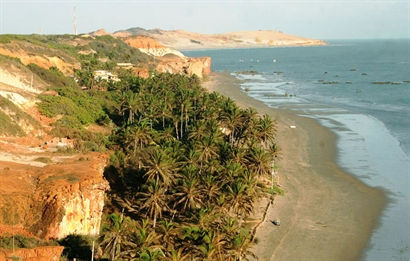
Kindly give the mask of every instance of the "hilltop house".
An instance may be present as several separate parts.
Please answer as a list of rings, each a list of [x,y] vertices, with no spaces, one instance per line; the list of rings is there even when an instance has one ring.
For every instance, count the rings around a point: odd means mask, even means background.
[[[117,67],[126,69],[129,70],[127,69],[131,69],[135,66],[131,63],[117,63]]]
[[[99,81],[105,80],[108,81],[112,81],[116,82],[120,81],[120,80],[117,75],[110,72],[111,71],[103,70],[98,70],[94,71],[94,80]]]

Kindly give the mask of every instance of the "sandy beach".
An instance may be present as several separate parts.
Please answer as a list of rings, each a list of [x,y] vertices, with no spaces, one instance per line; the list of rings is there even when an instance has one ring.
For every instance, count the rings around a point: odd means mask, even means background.
[[[267,215],[267,219],[258,229],[256,235],[257,243],[251,250],[262,260],[360,260],[373,230],[377,227],[379,218],[383,209],[387,203],[387,198],[382,190],[369,187],[339,167],[336,163],[337,152],[336,147],[336,135],[313,119],[297,116],[295,112],[273,109],[247,95],[239,89],[240,81],[226,73],[213,73],[203,85],[207,89],[230,97],[243,107],[253,107],[263,114],[268,114],[277,121],[277,142],[280,148],[280,159],[275,163],[279,168],[278,172],[281,188],[285,190],[285,196],[277,196]],[[280,219],[282,225],[276,226],[271,223],[275,219]],[[297,128],[290,128],[293,124]]]

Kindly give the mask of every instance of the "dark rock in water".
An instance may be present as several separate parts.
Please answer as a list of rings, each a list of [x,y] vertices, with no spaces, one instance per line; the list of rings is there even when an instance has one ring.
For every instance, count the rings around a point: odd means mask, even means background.
[[[372,84],[385,85],[397,85],[401,84],[401,82],[397,82],[385,81],[375,81],[377,82],[372,82]]]
[[[324,81],[320,83],[324,84],[337,84],[340,82],[336,81]]]
[[[249,75],[254,75],[259,74],[259,72],[255,70],[248,70],[246,71],[239,71],[236,73],[240,74]]]
[[[276,219],[272,221],[273,224],[277,226],[280,226],[281,223],[279,219]]]

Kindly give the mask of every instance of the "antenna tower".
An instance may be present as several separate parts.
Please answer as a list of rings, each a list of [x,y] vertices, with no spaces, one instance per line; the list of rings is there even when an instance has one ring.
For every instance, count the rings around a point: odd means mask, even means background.
[[[77,28],[76,13],[76,7],[74,7],[73,12],[73,23],[74,31],[74,35],[77,35]]]

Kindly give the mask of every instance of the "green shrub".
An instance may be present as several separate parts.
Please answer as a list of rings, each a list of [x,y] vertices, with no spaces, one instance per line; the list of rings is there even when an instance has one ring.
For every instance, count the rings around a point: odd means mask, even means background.
[[[24,136],[25,133],[24,132],[11,118],[0,110],[0,134],[4,135],[23,136]]]
[[[48,117],[53,117],[57,115],[63,115],[64,117],[58,121],[57,125],[70,128],[81,128],[82,125],[88,125],[94,123],[104,115],[105,113],[102,108],[100,101],[78,88],[60,88],[55,90],[59,91],[60,96],[48,96],[42,95],[38,97],[43,101],[37,105],[40,111],[40,112]]]
[[[41,79],[50,84],[54,86],[62,87],[65,86],[75,86],[76,84],[74,80],[68,77],[64,76],[64,75],[58,68],[54,67],[50,67],[48,70],[37,65],[32,63],[27,65],[28,68],[34,73],[38,75]]]
[[[91,258],[91,254],[92,238],[88,236],[76,235],[68,235],[68,236],[58,241],[58,243],[62,246],[64,246],[63,256],[69,258],[69,259],[73,259],[75,258],[81,260],[90,260]]]
[[[33,160],[35,161],[45,163],[51,163],[52,161],[50,158],[46,157],[39,157]]]
[[[70,116],[66,115],[53,124],[55,126],[63,127],[64,128],[80,130],[83,128],[82,122],[75,116]]]

